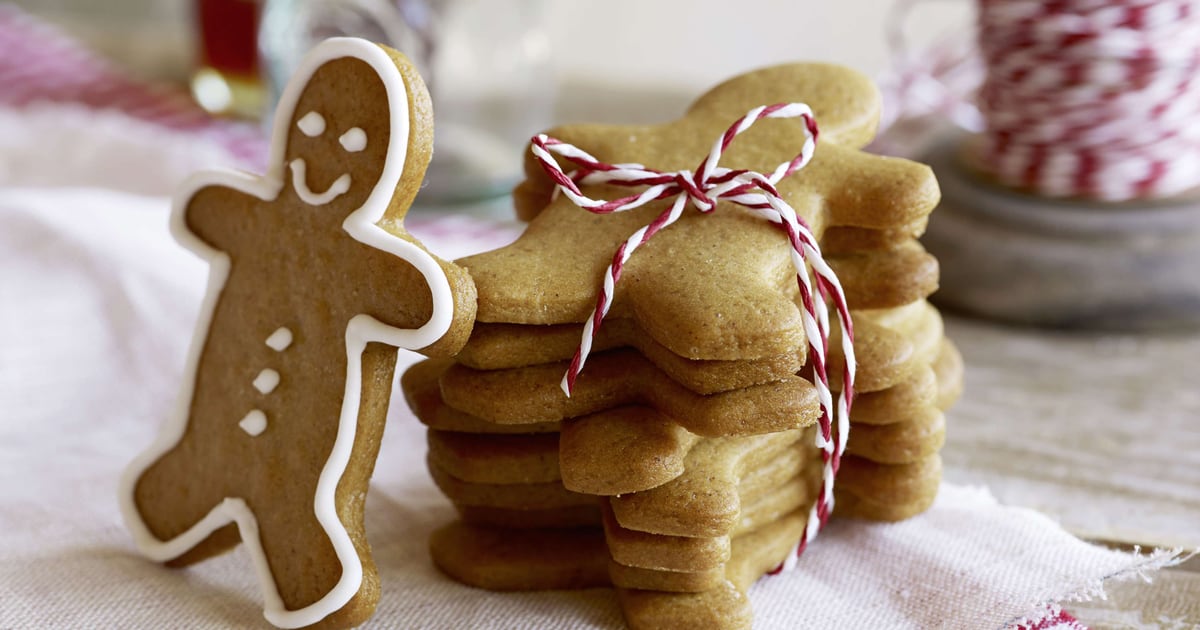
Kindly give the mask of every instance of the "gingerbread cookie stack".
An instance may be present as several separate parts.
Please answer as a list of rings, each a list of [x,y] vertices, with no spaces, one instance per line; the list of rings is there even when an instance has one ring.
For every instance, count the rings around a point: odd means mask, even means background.
[[[813,504],[819,500],[824,464],[815,436],[823,410],[806,328],[789,237],[761,214],[723,199],[704,214],[691,209],[623,260],[622,278],[612,286],[611,307],[593,340],[584,328],[614,254],[635,231],[653,223],[673,200],[665,199],[619,214],[586,213],[531,156],[516,196],[518,214],[531,223],[520,239],[505,248],[458,261],[473,277],[479,294],[477,324],[457,359],[418,363],[401,380],[408,401],[429,429],[429,468],[435,481],[458,509],[462,519],[436,533],[431,546],[437,566],[464,583],[500,591],[616,585],[627,620],[635,627],[749,627],[751,614],[744,592],[755,579],[786,561],[805,534]],[[842,285],[854,321],[858,400],[850,416],[852,427],[836,485],[837,514],[895,521],[920,512],[931,503],[939,481],[944,408],[958,395],[962,367],[926,297],[937,288],[937,264],[915,241],[938,198],[937,184],[927,167],[858,151],[873,136],[880,100],[870,81],[848,70],[826,65],[791,65],[762,70],[733,79],[704,95],[681,120],[658,126],[571,125],[548,133],[608,164],[644,164],[666,172],[695,168],[730,124],[755,106],[802,101],[810,105],[821,130],[813,160],[775,184],[779,194],[811,228]],[[722,166],[770,174],[794,157],[811,132],[802,119],[760,120],[725,148]],[[568,397],[559,385],[582,338],[592,341],[592,353]],[[606,200],[630,195],[630,189],[607,184],[581,185],[584,196]],[[837,331],[829,341],[829,375],[837,388],[844,363]]]

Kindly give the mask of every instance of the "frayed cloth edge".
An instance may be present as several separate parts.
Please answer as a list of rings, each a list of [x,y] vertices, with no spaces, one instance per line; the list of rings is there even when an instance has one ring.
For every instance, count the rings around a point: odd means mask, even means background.
[[[1057,616],[1062,612],[1062,604],[1070,602],[1088,602],[1096,599],[1107,600],[1106,584],[1138,579],[1149,583],[1153,582],[1152,572],[1178,565],[1200,554],[1200,550],[1186,550],[1182,548],[1165,549],[1157,548],[1142,556],[1141,547],[1135,547],[1132,553],[1136,557],[1132,564],[1108,575],[1092,579],[1068,588],[1064,593],[1038,603],[1032,612],[1010,619],[997,630],[1013,630],[1023,627],[1027,628],[1036,627]]]

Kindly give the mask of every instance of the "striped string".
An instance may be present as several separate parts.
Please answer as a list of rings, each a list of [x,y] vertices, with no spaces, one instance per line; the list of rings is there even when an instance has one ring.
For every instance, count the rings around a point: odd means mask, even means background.
[[[1175,196],[1200,187],[1200,21],[1200,0],[977,0],[977,45],[967,39],[967,28],[916,56],[908,50],[903,37],[904,21],[914,7],[928,0],[897,0],[889,24],[889,40],[897,66],[881,82],[885,95],[884,128],[893,121],[900,123],[874,149],[901,155],[938,129],[930,123],[941,118],[980,135],[971,154],[980,167],[1003,184],[1047,197],[1073,197],[1114,202]]]
[[[585,322],[581,342],[560,384],[569,397],[590,353],[594,338],[610,308],[617,283],[630,256],[657,233],[677,221],[689,204],[705,215],[714,211],[719,201],[731,202],[778,226],[788,238],[800,296],[802,322],[808,341],[808,354],[821,409],[816,445],[821,450],[824,466],[821,487],[809,517],[805,533],[779,570],[788,570],[825,523],[834,506],[834,482],[847,439],[856,367],[851,319],[843,289],[833,270],[828,266],[808,225],[777,192],[777,182],[808,165],[816,148],[818,129],[810,108],[800,102],[756,107],[732,124],[713,144],[710,152],[694,171],[663,172],[638,164],[606,164],[578,147],[543,134],[533,137],[530,148],[541,167],[556,185],[556,190],[584,210],[601,215],[632,210],[656,200],[673,199],[671,205],[620,245],[606,270],[595,307]],[[733,140],[760,120],[769,118],[800,118],[804,123],[805,139],[799,153],[791,160],[780,164],[769,176],[745,169],[729,169],[718,165],[721,157]],[[843,333],[842,348],[845,358],[841,391],[835,405],[829,384],[827,361],[830,332],[828,303],[832,301]],[[583,194],[581,186],[602,184],[644,188],[641,192],[612,200],[594,199]],[[568,174],[559,165],[556,154],[577,167]]]
[[[1112,201],[1173,195],[1200,184],[1200,59],[1200,4],[1192,0],[1123,0],[1111,3],[1092,0],[1019,1],[979,0],[979,43],[988,74],[980,92],[980,108],[987,123],[979,156],[986,168],[1007,184],[1031,189],[1047,196],[1078,196]]]

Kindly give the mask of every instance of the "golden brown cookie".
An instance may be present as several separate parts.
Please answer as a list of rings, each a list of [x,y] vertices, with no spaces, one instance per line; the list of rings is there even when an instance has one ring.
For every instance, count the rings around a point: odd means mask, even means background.
[[[910,420],[883,425],[853,425],[853,438],[847,442],[847,453],[880,463],[895,464],[910,463],[937,453],[944,444],[946,426],[944,414],[935,407],[931,406]]]
[[[775,503],[779,508],[768,518],[758,521],[745,517],[730,535],[710,539],[702,538],[685,538],[644,534],[636,547],[622,550],[623,539],[616,539],[619,544],[614,547],[614,540],[606,522],[606,541],[612,561],[609,566],[610,578],[615,587],[678,593],[697,593],[718,588],[727,577],[728,559],[708,565],[711,559],[692,546],[679,543],[683,541],[710,541],[728,546],[730,559],[737,541],[754,535],[762,529],[770,529],[790,514],[806,509],[815,496],[820,476],[819,467],[811,467],[805,479],[798,475],[780,487],[796,498],[794,502],[780,503],[772,493],[758,499],[758,503]],[[617,559],[617,552],[633,557],[631,563],[624,563]],[[656,566],[652,558],[673,566],[666,568]],[[765,510],[757,510],[757,514],[766,514]]]
[[[535,510],[459,505],[455,506],[463,522],[470,525],[489,527],[516,528],[561,528],[598,527],[601,521],[600,501],[593,504]]]
[[[746,594],[750,586],[760,577],[780,564],[803,533],[807,518],[806,510],[796,510],[762,528],[734,540],[730,560],[725,567],[725,580],[715,588],[699,593],[669,593],[658,591],[618,589],[618,595],[626,621],[632,629],[665,629],[718,628],[737,630],[751,628],[752,611]]]
[[[827,260],[842,282],[848,303],[852,309],[880,309],[901,306],[923,299],[935,292],[938,286],[939,271],[937,261],[914,240],[907,240],[887,249],[828,255]]]
[[[672,571],[689,572],[709,570],[724,566],[730,555],[730,537],[700,537],[666,536],[630,530],[620,526],[607,503],[603,502],[601,506],[606,545],[609,555],[614,562],[625,566]]]
[[[560,481],[562,477],[559,467],[559,433],[545,433],[524,435],[476,434],[430,430],[427,435],[428,457],[439,469],[456,478],[467,482],[505,484],[534,484]]]
[[[494,443],[488,435],[454,435],[460,447],[453,458],[442,455],[443,466],[464,479],[482,483],[507,484],[530,483],[535,479],[546,482],[560,478],[564,470],[577,471],[567,475],[567,487],[589,494],[627,494],[620,501],[640,501],[632,493],[668,482],[690,467],[696,475],[708,469],[702,463],[685,464],[699,443],[704,447],[695,453],[712,452],[722,440],[703,440],[668,421],[647,421],[627,407],[564,422],[565,452],[552,436],[503,436]],[[961,386],[961,367],[949,342],[941,340],[934,346],[940,349],[935,358],[948,367],[940,372],[941,382],[930,367],[914,371],[912,378],[887,389],[862,395],[851,419],[854,427],[847,451],[878,463],[895,464],[916,462],[938,452],[944,438],[944,416],[936,403],[940,388],[956,392]],[[919,321],[931,312],[926,306],[909,310]],[[555,462],[556,448],[571,464],[560,470],[561,462]],[[926,324],[909,327],[922,336],[929,336]],[[544,523],[578,523],[578,520],[540,519]],[[434,445],[430,457],[437,457],[448,449]],[[926,476],[926,486],[931,494],[937,487]],[[650,504],[666,506],[670,503],[650,500]],[[623,466],[611,466],[612,461],[625,461]],[[921,505],[926,505],[931,496],[921,497]],[[441,440],[441,434],[433,434],[432,441]],[[520,504],[525,510],[534,508],[528,503]],[[930,355],[923,348],[917,357]],[[512,457],[513,451],[522,454],[517,460]],[[912,504],[906,512],[918,511]],[[902,324],[910,318],[897,318]],[[464,471],[477,470],[474,476]]]
[[[642,407],[618,407],[554,424],[562,428],[562,435],[498,435],[489,426],[519,427],[524,425],[499,425],[448,407],[441,399],[436,383],[446,366],[444,362],[427,361],[413,367],[402,379],[409,400],[421,400],[414,407],[415,414],[426,424],[440,426],[439,419],[457,417],[455,432],[431,431],[429,438],[431,457],[444,471],[465,481],[501,484],[530,483],[536,480],[563,479],[566,486],[578,492],[600,495],[612,495],[639,491],[660,485],[681,474],[685,466],[684,460],[701,437],[686,430],[673,420]],[[480,431],[472,433],[461,432],[467,426],[480,427]],[[612,466],[613,461],[623,461],[623,466]]]
[[[401,387],[408,405],[420,421],[433,430],[478,434],[510,434],[557,433],[561,427],[561,422],[524,422],[509,424],[501,424],[490,422],[452,408],[444,403],[438,382],[441,376],[454,362],[446,359],[430,359],[413,364],[401,377]]]
[[[936,344],[929,368],[917,372],[915,378],[887,389],[864,395],[854,411],[869,421],[857,420],[852,431],[836,489],[837,503],[834,516],[893,521],[911,517],[927,509],[936,496],[941,476],[940,451],[945,435],[945,412],[962,389],[962,363],[957,351],[949,340],[943,338]]]
[[[822,139],[809,166],[779,183],[780,194],[817,230],[832,224],[880,229],[911,224],[928,214],[938,199],[937,185],[927,167],[858,152],[853,144],[870,135],[879,95],[863,77],[827,65],[796,65],[762,70],[722,84],[700,99],[680,121],[652,127],[581,125],[553,129],[548,134],[585,149],[601,161],[642,163],[665,171],[694,168],[709,151],[711,142],[734,120],[758,104],[804,100],[812,107],[822,129]],[[629,318],[641,332],[677,355],[694,360],[754,360],[794,353],[805,344],[787,242],[770,224],[724,202],[710,215],[688,213],[646,245],[625,265],[624,280],[617,285],[610,320]],[[479,321],[492,323],[561,324],[582,322],[593,306],[603,270],[621,242],[663,210],[664,201],[618,215],[596,216],[576,208],[563,195],[553,199],[551,182],[535,163],[527,162],[527,180],[517,189],[518,212],[533,221],[513,245],[459,261],[469,268],[480,290]],[[806,133],[800,120],[767,120],[746,131],[725,153],[724,165],[767,172],[794,157]],[[608,199],[623,191],[584,186],[584,195]],[[809,79],[817,75],[844,88],[825,90]]]
[[[940,482],[942,468],[940,455],[935,454],[917,462],[902,464],[882,464],[854,456],[844,457],[835,490],[836,498],[835,514],[839,517],[863,518],[871,520],[894,521],[906,519],[926,510],[935,499]]]
[[[674,522],[704,521],[707,525],[692,524],[692,528],[721,527],[712,523],[719,522],[730,528],[737,520],[742,495],[755,499],[798,473],[805,461],[812,456],[812,431],[794,431],[735,438],[702,439],[686,455],[684,473],[654,488],[612,498],[617,502],[635,501],[628,507],[637,523],[650,524],[645,531],[660,531],[652,525],[658,514],[641,513],[638,506],[644,504],[662,504],[660,509],[680,513],[670,518]],[[488,459],[481,462],[452,460],[444,467],[431,453],[427,462],[435,482],[451,502],[461,505],[528,510],[553,509],[589,503],[596,496],[570,490],[558,480],[525,481],[544,467],[531,458],[528,468],[490,476],[484,481],[469,480],[456,476],[447,468],[486,471]],[[659,498],[639,502],[633,498],[645,492],[659,492]],[[709,492],[702,505],[696,492],[701,485]],[[551,456],[553,452],[542,450],[543,456]],[[510,436],[534,439],[541,436]]]
[[[826,254],[833,255],[890,249],[917,238],[925,233],[929,217],[923,217],[907,225],[883,229],[873,229],[843,226],[829,226],[822,236],[821,243],[822,249]]]
[[[431,458],[426,463],[434,482],[445,496],[456,505],[507,509],[512,510],[550,510],[594,504],[598,499],[594,496],[572,492],[564,488],[560,481],[536,483],[483,483],[467,481],[454,476],[443,469]]]
[[[806,361],[804,348],[796,348],[784,354],[749,360],[693,360],[677,354],[642,333],[627,320],[617,319],[602,326],[593,347],[597,351],[620,347],[633,347],[676,381],[698,393],[707,394],[773,381],[798,371]],[[927,297],[937,289],[938,264],[917,242],[908,239],[884,249],[830,255],[829,264],[838,272],[852,309],[881,309],[902,306]],[[493,324],[483,323],[476,327],[471,339],[456,360],[475,369],[495,370],[568,360],[577,349],[583,326],[569,324],[541,325]]]
[[[857,395],[854,401],[851,417],[856,429],[861,425],[886,425],[910,420],[927,412],[930,407],[943,408],[937,404],[939,394],[939,378],[932,367],[914,370],[910,378],[886,389],[861,393]]]
[[[723,578],[725,557],[713,556],[729,549],[731,537],[764,526],[790,511],[807,507],[814,498],[820,478],[820,460],[812,446],[813,428],[794,436],[774,435],[702,440],[688,456],[687,474],[648,493],[658,493],[647,501],[636,501],[639,492],[610,499],[637,528],[658,531],[675,526],[677,535],[654,534],[621,526],[614,515],[606,522],[607,544],[611,555],[610,578],[617,586],[691,592],[715,587]],[[474,524],[513,527],[561,527],[590,524],[582,497],[550,484],[480,484],[447,478],[444,472],[432,468],[434,479],[465,516],[472,510],[488,510],[463,519]],[[711,489],[702,486],[706,479],[715,481]],[[699,486],[705,497],[695,495]]]
[[[595,351],[624,347],[634,348],[675,381],[696,393],[706,395],[776,381],[796,373],[804,364],[807,355],[803,349],[776,356],[750,360],[691,360],[676,354],[647,336],[639,333],[627,320],[616,320],[605,323],[593,345]],[[574,324],[544,325],[529,325],[482,323],[477,325],[470,339],[456,359],[459,363],[475,369],[496,370],[569,360],[578,347],[583,326]]]
[[[414,69],[400,53],[359,40],[337,39],[318,46],[302,63],[280,99],[267,174],[261,177],[239,172],[205,172],[192,177],[176,197],[171,227],[178,241],[208,261],[211,275],[176,410],[153,446],[130,465],[121,483],[121,510],[140,550],[151,558],[177,566],[199,561],[245,542],[256,567],[269,621],[282,627],[352,627],[370,617],[380,592],[363,527],[363,499],[379,446],[398,347],[451,355],[465,343],[474,319],[475,289],[464,270],[430,255],[403,228],[403,217],[419,186],[430,157],[433,125],[428,95]]]
[[[462,583],[492,590],[513,591],[590,588],[609,584],[612,567],[605,550],[604,539],[598,530],[588,528],[566,529],[513,529],[478,527],[456,522],[435,531],[430,544],[435,563],[443,572]],[[711,579],[712,588],[699,592],[671,592],[617,588],[626,622],[633,628],[750,628],[752,613],[746,591],[755,580],[781,563],[803,531],[807,519],[805,510],[796,510],[734,540],[721,577],[714,570],[695,580]],[[676,583],[690,579],[683,576]]]
[[[814,457],[801,469],[790,466],[781,467],[772,472],[758,477],[760,483],[775,482],[772,486],[756,487],[754,482],[743,484],[739,487],[740,514],[732,529],[725,535],[708,537],[674,536],[642,532],[622,527],[609,507],[604,523],[608,550],[614,562],[629,567],[672,572],[688,572],[705,571],[720,567],[728,558],[731,538],[756,530],[795,510],[809,507],[814,499],[820,479],[820,467]],[[784,474],[784,468],[799,472],[779,482],[778,478]],[[639,588],[656,588],[623,583],[614,578],[614,583]]]
[[[602,532],[597,528],[570,528],[528,529],[478,526],[456,521],[435,531],[430,540],[431,555],[435,565],[448,576],[464,584],[496,591],[520,591],[588,588],[609,585],[607,556]]]
[[[939,385],[938,396],[936,403],[937,407],[944,410],[949,409],[958,399],[962,393],[964,385],[964,367],[963,358],[953,343],[946,339],[941,345],[932,365]]]
[[[430,457],[446,472],[465,481],[505,484],[562,479],[560,460],[567,461],[566,485],[576,491],[605,495],[641,490],[664,483],[682,472],[684,459],[698,437],[661,415],[647,413],[643,407],[620,407],[552,425],[563,428],[563,434],[540,432],[546,425],[499,425],[450,408],[442,401],[436,382],[448,364],[431,360],[414,365],[402,378],[402,384],[418,418],[429,426],[448,427],[452,430],[430,430]],[[495,427],[514,432],[526,426],[538,432],[525,435],[499,435]],[[617,460],[626,462],[625,466],[611,466]],[[445,422],[445,418],[456,418],[453,424]]]
[[[857,362],[859,367],[855,387],[858,394],[884,390],[911,379],[916,372],[926,368],[938,351],[944,330],[940,313],[925,300],[919,300],[902,306],[886,309],[852,311],[855,335],[854,346]],[[840,375],[844,361],[840,348],[841,336],[840,329],[835,325],[830,343],[831,350],[829,360],[832,387],[840,388]]]
[[[445,371],[439,380],[443,401],[451,407],[488,421],[503,424],[556,421],[623,406],[641,406],[649,413],[657,412],[672,419],[691,432],[707,436],[740,435],[778,431],[804,426],[816,421],[819,411],[815,389],[810,382],[796,376],[788,376],[779,381],[707,396],[698,395],[672,380],[637,353],[629,350],[616,350],[594,355],[569,399],[559,386],[566,363],[547,364],[504,370],[479,371],[455,364]]]
[[[772,488],[796,475],[809,458],[818,458],[810,430],[794,430],[785,432],[755,436],[703,440],[693,447],[688,456],[684,473],[668,482],[649,490],[611,497],[610,505],[618,522],[627,529],[670,536],[710,537],[727,535],[736,527],[741,514],[743,493],[759,497],[759,492]]]
[[[438,567],[462,582],[500,589],[572,588],[615,583],[629,624],[635,627],[749,627],[751,615],[745,590],[759,576],[778,565],[801,539],[825,466],[816,442],[815,360],[810,362],[789,244],[776,228],[745,208],[720,201],[712,214],[687,212],[626,261],[608,313],[570,399],[559,390],[567,361],[577,350],[605,268],[620,244],[662,211],[666,202],[601,217],[575,207],[533,158],[526,157],[526,179],[514,193],[519,215],[531,224],[509,247],[463,259],[479,287],[479,323],[454,365],[427,364],[403,385],[431,433],[430,471],[466,521],[440,530],[430,544]],[[804,100],[812,105],[823,134],[808,167],[779,181],[779,192],[828,246],[825,258],[837,272],[855,319],[858,389],[865,404],[850,415],[852,427],[837,491],[839,515],[895,520],[925,510],[937,490],[945,422],[940,406],[957,395],[962,365],[944,340],[941,317],[924,299],[937,287],[938,264],[916,242],[937,197],[936,184],[925,167],[857,151],[873,134],[878,95],[863,78],[829,66],[803,65],[767,69],[740,77],[711,90],[677,122],[654,126],[573,125],[548,132],[605,162],[642,164],[665,171],[694,168],[727,125],[757,104]],[[721,165],[768,172],[794,156],[807,133],[799,120],[763,120],[727,147]],[[838,334],[829,340],[828,370],[839,388],[843,365]],[[610,200],[630,191],[615,186],[581,184],[584,196]]]
[[[574,491],[603,496],[619,495],[653,488],[678,477],[688,466],[687,459],[694,446],[704,439],[688,431],[672,420],[655,414],[648,416],[640,407],[623,407],[563,422],[559,454],[563,485]]]

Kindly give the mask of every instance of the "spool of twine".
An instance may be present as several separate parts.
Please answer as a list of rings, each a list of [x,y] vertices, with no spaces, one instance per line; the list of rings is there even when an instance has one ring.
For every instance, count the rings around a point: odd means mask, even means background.
[[[904,47],[902,24],[917,0],[898,0],[888,33],[897,64],[883,80],[885,124],[896,121],[872,149],[929,162],[937,174],[944,196],[921,241],[941,262],[941,288],[934,298],[940,306],[1002,321],[1065,328],[1127,331],[1200,327],[1200,99],[1200,0],[978,0],[976,38],[965,28],[918,55]],[[961,132],[945,134],[948,124]]]
[[[1114,202],[1169,197],[1200,187],[1200,3],[1193,0],[978,0],[978,44],[985,74],[977,98],[983,129],[967,155],[974,165],[1005,185],[1045,197],[1066,197]]]

